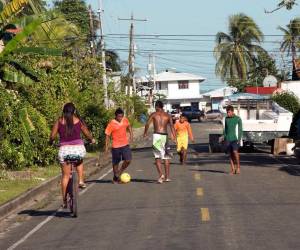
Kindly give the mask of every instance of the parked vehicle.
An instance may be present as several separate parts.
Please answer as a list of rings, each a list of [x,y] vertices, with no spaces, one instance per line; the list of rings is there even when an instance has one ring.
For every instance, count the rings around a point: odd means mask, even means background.
[[[186,107],[182,107],[182,115],[184,115],[187,119],[189,122],[195,119],[199,120],[197,121],[201,121],[203,120],[205,116],[204,112],[192,106],[184,106]]]
[[[208,120],[215,120],[222,121],[223,117],[223,115],[221,111],[219,110],[209,110],[211,111],[207,111],[205,114],[205,119]]]
[[[241,98],[237,100],[233,99],[225,100],[224,105],[224,113],[226,112],[225,107],[229,104],[235,107],[236,114],[240,116],[242,120],[243,124],[243,140],[245,144],[250,145],[254,143],[263,143],[268,142],[276,138],[284,136],[288,136],[293,117],[293,114],[269,99],[251,99]],[[227,115],[225,113],[224,117]]]
[[[171,116],[174,124],[177,120],[179,120],[181,114],[181,110],[177,109],[175,109],[171,111]]]

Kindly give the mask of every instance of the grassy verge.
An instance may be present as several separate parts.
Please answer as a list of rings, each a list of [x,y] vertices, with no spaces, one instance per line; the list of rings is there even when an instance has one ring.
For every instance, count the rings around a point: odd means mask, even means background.
[[[41,168],[34,167],[29,169],[27,169],[20,171],[0,171],[0,205],[16,197],[22,193],[30,189],[35,187],[49,179],[59,174],[61,169],[57,166],[52,166]]]
[[[132,125],[133,128],[140,128],[145,126],[145,124],[141,123],[138,121],[134,120],[134,121]]]

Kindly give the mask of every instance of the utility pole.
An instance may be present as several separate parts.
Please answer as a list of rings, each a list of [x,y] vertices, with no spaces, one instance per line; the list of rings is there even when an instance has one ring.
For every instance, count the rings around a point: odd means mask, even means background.
[[[104,104],[106,108],[109,108],[109,103],[107,89],[107,85],[106,66],[106,59],[105,50],[104,35],[103,26],[102,11],[103,13],[102,4],[102,0],[99,0],[99,6],[98,13],[100,24],[100,44],[101,56],[103,72],[102,73],[102,77],[104,92]]]
[[[148,70],[150,78],[150,83],[151,83],[149,87],[150,87],[149,96],[149,104],[152,105],[153,103],[153,90],[156,90],[156,78],[155,80],[156,74],[155,57],[154,53],[150,54],[149,55],[149,61]]]
[[[95,58],[95,45],[94,40],[95,34],[94,30],[93,15],[91,5],[89,5],[88,11],[89,15],[90,29],[90,44],[92,56]]]
[[[130,79],[130,85],[129,84],[127,87],[127,94],[130,95],[130,86],[131,85],[133,88],[133,92],[136,93],[136,88],[135,75],[134,77],[135,71],[135,64],[134,66],[135,57],[134,53],[135,53],[134,34],[134,22],[137,21],[147,21],[147,19],[135,19],[132,14],[130,19],[120,18],[119,19],[119,20],[126,21],[131,21],[129,36],[129,49],[128,66],[128,70]]]

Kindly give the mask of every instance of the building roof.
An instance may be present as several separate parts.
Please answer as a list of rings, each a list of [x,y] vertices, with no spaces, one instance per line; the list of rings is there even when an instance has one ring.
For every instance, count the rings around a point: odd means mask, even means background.
[[[173,81],[190,80],[195,80],[204,81],[205,79],[204,77],[193,74],[187,73],[173,72],[167,71],[169,72],[164,71],[166,72],[162,72],[156,75],[155,78],[156,81],[162,81],[160,82],[167,81]]]
[[[245,92],[254,94],[267,95],[271,95],[273,94],[276,89],[277,91],[277,87],[246,87],[245,90]]]
[[[237,93],[227,97],[228,100],[232,101],[245,100],[250,100],[248,99],[255,100],[260,100],[269,99],[270,97],[268,96],[260,95],[249,93]]]
[[[237,90],[237,88],[229,87],[224,87],[222,88],[217,89],[204,93],[203,92],[203,96],[207,96],[211,98],[213,98],[229,96],[236,92]]]
[[[186,80],[190,81],[194,80],[202,82],[203,81],[207,79],[201,76],[189,73],[185,73],[170,71],[165,71],[155,75],[155,81],[159,82],[174,81],[182,81]],[[145,76],[143,77],[142,77],[137,81],[142,82],[149,82],[150,77],[149,76]]]

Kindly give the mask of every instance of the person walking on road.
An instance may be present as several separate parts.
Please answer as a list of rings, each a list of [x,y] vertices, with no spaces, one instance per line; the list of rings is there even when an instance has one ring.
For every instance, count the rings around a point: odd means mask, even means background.
[[[119,107],[115,112],[115,119],[109,122],[106,128],[105,132],[106,136],[105,151],[107,154],[109,150],[110,140],[112,137],[112,150],[111,148],[112,158],[113,172],[114,174],[113,179],[113,183],[118,183],[120,182],[119,178],[123,172],[129,165],[132,159],[132,155],[131,150],[129,144],[133,139],[133,131],[131,126],[128,120],[124,115],[124,111]],[[122,160],[123,162],[119,169],[119,165]],[[127,132],[129,132],[129,139],[128,141]]]
[[[180,162],[183,166],[186,162],[187,156],[188,142],[189,137],[194,143],[194,139],[191,127],[189,122],[187,122],[185,117],[182,115],[181,115],[179,120],[175,123],[174,127],[176,132],[177,138],[176,137],[177,143],[177,151],[180,157]]]
[[[230,154],[231,174],[240,174],[240,162],[239,149],[243,131],[241,118],[239,116],[235,115],[233,106],[228,105],[226,109],[227,115],[225,119],[224,135],[224,139],[226,147],[226,153]]]
[[[52,129],[50,137],[50,143],[52,144],[58,133],[60,139],[58,156],[60,163],[62,167],[62,174],[61,185],[63,201],[63,207],[67,207],[66,195],[67,183],[68,185],[71,169],[71,165],[66,163],[63,159],[68,155],[77,155],[83,158],[86,154],[86,150],[83,141],[81,137],[81,132],[92,142],[90,143],[95,143],[95,141],[92,136],[92,135],[85,124],[80,118],[73,103],[66,103],[63,108],[63,115],[55,123]],[[79,179],[79,188],[85,188],[86,186],[84,182],[83,171],[83,163],[76,167],[78,173]]]
[[[168,143],[168,131],[167,127],[169,126],[171,131],[171,137],[175,142],[175,135],[176,137],[175,130],[173,124],[172,117],[163,110],[163,103],[160,101],[156,101],[155,106],[156,112],[152,113],[149,118],[145,126],[144,137],[147,137],[148,130],[151,123],[153,123],[154,128],[153,141],[153,149],[155,160],[155,162],[159,176],[158,183],[168,182],[171,181],[169,177],[170,177],[170,161],[171,157],[170,150]],[[164,160],[165,170],[165,175],[162,174],[161,160]]]

